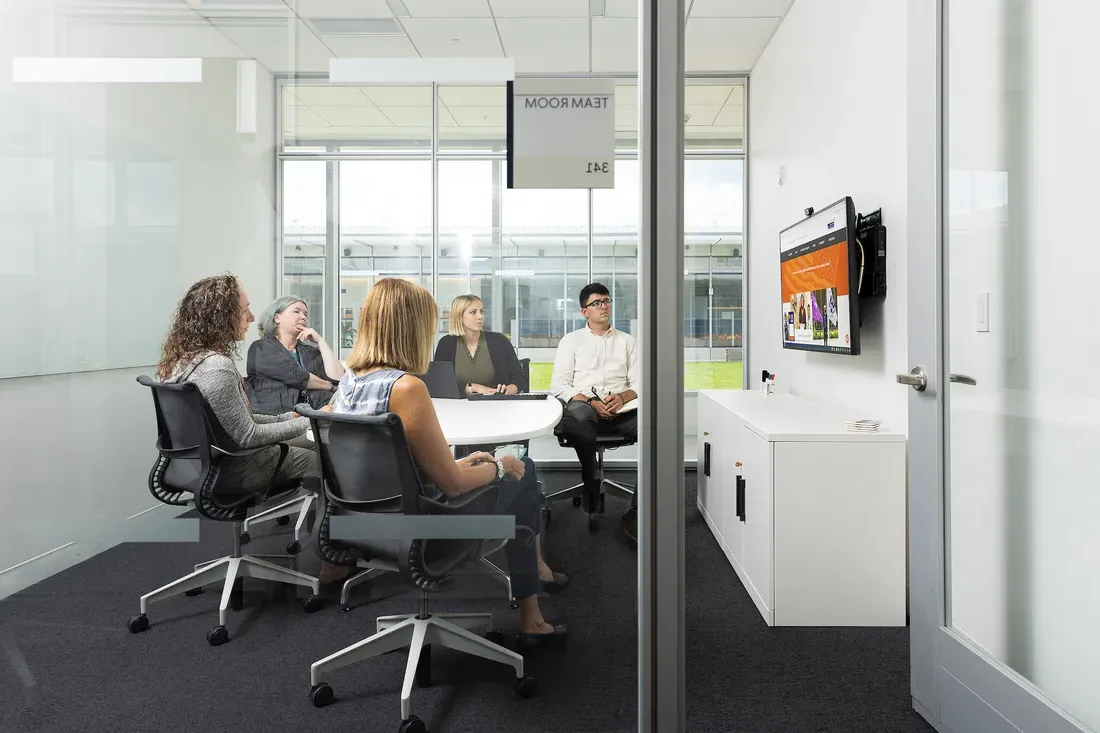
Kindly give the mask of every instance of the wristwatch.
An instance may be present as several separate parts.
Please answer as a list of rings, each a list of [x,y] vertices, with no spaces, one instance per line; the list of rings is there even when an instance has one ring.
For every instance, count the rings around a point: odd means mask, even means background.
[[[494,458],[494,462],[496,465],[497,470],[496,479],[498,482],[503,480],[506,474],[503,462],[499,459]]]

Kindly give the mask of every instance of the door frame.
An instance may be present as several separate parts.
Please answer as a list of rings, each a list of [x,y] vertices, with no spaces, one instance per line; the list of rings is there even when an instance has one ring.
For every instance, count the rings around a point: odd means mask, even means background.
[[[908,419],[911,690],[914,708],[941,733],[1031,733],[1086,733],[1090,730],[1037,690],[1033,685],[947,624],[948,576],[946,562],[949,540],[946,521],[950,488],[946,468],[949,444],[947,421],[947,351],[945,342],[948,306],[943,286],[947,264],[947,48],[947,4],[953,0],[907,0],[907,100],[908,114],[907,205],[908,221],[907,274],[909,367],[924,366],[928,376],[924,392],[909,391]]]

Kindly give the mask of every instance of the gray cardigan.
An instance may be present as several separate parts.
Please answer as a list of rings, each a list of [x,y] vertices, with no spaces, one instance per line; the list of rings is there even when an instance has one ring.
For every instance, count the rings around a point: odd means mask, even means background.
[[[172,383],[187,382],[195,383],[218,422],[214,427],[220,441],[225,441],[228,447],[247,449],[267,446],[271,448],[240,458],[227,458],[222,462],[223,469],[218,483],[232,486],[236,490],[248,492],[261,490],[268,484],[276,466],[280,451],[277,444],[304,435],[309,428],[308,418],[294,417],[292,413],[270,416],[252,413],[248,403],[242,378],[234,362],[228,355],[212,352],[196,355],[192,361],[178,365],[173,374],[164,381]]]

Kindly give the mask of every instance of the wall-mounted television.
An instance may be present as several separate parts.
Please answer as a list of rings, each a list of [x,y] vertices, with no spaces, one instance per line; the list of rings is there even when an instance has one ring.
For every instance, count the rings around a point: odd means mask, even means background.
[[[851,355],[860,354],[858,299],[859,260],[854,206],[851,197],[845,197],[780,232],[781,307],[783,348]]]

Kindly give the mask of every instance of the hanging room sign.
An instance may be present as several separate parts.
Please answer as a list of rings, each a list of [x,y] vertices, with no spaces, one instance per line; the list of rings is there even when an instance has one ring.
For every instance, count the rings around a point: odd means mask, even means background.
[[[508,82],[507,133],[507,186],[514,189],[533,188],[614,188],[615,123],[614,84],[613,79],[538,79],[522,78]]]

